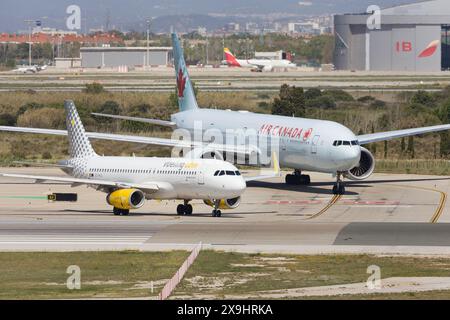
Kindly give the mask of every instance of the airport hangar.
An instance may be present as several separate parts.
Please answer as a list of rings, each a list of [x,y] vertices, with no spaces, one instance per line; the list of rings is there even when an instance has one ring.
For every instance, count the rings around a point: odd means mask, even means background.
[[[120,67],[125,66],[129,67],[144,66],[165,66],[172,63],[173,57],[172,47],[91,47],[80,47],[81,67],[86,68]]]
[[[367,27],[367,22],[372,14],[367,13],[359,14],[334,15],[334,25],[336,40],[336,44],[334,56],[334,62],[336,70],[411,71],[434,72],[444,70],[450,70],[450,5],[448,0],[433,0],[397,6],[390,8],[382,9],[380,13],[380,28],[371,30]]]

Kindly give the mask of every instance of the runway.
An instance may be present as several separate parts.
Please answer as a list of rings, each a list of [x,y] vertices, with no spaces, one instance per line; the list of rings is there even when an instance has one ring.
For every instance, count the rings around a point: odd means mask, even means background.
[[[199,242],[204,243],[204,248],[252,252],[304,253],[371,253],[445,255],[450,254],[450,211],[446,197],[450,189],[450,177],[375,174],[367,181],[348,183],[346,196],[334,197],[331,193],[332,179],[331,175],[311,174],[312,184],[308,186],[286,186],[281,178],[250,184],[243,197],[241,206],[234,210],[224,212],[221,218],[210,217],[211,209],[199,201],[194,201],[194,216],[179,216],[175,215],[176,201],[150,201],[126,218],[113,216],[103,194],[84,187],[73,188],[65,184],[49,184],[39,185],[10,178],[0,178],[0,250],[66,251],[71,250],[157,250],[190,249]],[[51,203],[46,200],[45,195],[54,192],[77,192],[79,200],[75,203]],[[47,175],[64,175],[59,170],[44,168],[7,168],[0,171]]]

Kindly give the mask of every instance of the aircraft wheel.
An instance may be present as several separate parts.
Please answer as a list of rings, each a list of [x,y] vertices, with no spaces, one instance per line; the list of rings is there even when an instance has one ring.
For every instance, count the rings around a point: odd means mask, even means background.
[[[193,208],[191,204],[189,204],[185,206],[184,211],[185,215],[192,215],[193,211]]]
[[[120,213],[120,215],[124,216],[128,216],[130,211],[128,210],[122,209]]]
[[[185,210],[185,206],[183,204],[179,204],[177,207],[177,214],[180,215],[184,215]]]
[[[344,184],[340,183],[334,185],[332,190],[333,194],[338,195],[344,195],[345,193],[345,188]]]
[[[113,209],[113,213],[116,217],[117,216],[121,215],[121,211],[120,213],[121,210],[118,208],[114,207]]]
[[[221,217],[221,211],[219,210],[213,210],[212,212],[212,216],[215,217]]]

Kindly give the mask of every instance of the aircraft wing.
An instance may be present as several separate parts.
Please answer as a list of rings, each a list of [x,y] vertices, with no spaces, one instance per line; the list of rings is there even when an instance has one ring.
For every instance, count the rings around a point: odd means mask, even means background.
[[[73,186],[84,185],[93,185],[114,187],[121,188],[136,188],[148,192],[155,192],[159,190],[159,188],[157,184],[148,183],[144,184],[138,184],[122,182],[117,182],[100,180],[92,179],[83,179],[68,177],[37,176],[33,175],[11,174],[4,174],[0,173],[0,177],[9,177],[14,178],[35,180],[35,183],[42,183],[46,181],[71,183]]]
[[[116,119],[140,122],[157,125],[169,127],[173,128],[177,128],[177,127],[176,123],[169,121],[154,119],[142,118],[138,117],[134,117],[115,115],[96,113],[90,113],[95,116],[111,118]]]
[[[234,153],[246,155],[251,155],[254,153],[260,153],[260,150],[255,146],[239,146],[222,144],[206,143],[197,141],[185,140],[180,140],[161,138],[138,136],[113,134],[105,133],[87,132],[86,134],[88,138],[96,139],[117,141],[137,143],[170,147],[187,148],[207,148],[209,150],[213,149],[218,151]],[[42,134],[56,135],[63,136],[67,136],[67,131],[65,130],[48,129],[20,127],[0,126],[0,131]]]
[[[246,182],[252,181],[256,181],[268,179],[276,177],[279,177],[281,174],[281,170],[279,164],[278,158],[275,152],[273,152],[272,155],[272,167],[270,171],[268,172],[264,172],[264,170],[261,170],[262,174],[257,176],[253,176],[243,177]]]
[[[263,65],[252,64],[252,66],[256,69],[260,70],[261,71],[266,67]]]
[[[441,131],[450,130],[450,123],[445,125],[440,125],[418,128],[408,129],[392,131],[384,132],[369,134],[361,135],[357,136],[358,140],[361,145],[365,144],[388,140],[410,136],[423,134],[428,133]]]

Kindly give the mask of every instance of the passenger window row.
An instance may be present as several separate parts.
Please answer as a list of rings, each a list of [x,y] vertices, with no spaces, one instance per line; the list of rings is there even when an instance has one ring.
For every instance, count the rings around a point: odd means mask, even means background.
[[[184,175],[189,175],[187,176],[196,175],[198,171],[188,171],[172,170],[168,170],[146,169],[118,169],[98,168],[94,168],[90,170],[91,172],[100,173],[119,173],[140,174],[163,174]]]
[[[344,145],[348,146],[352,145],[354,146],[359,145],[359,142],[357,140],[349,141],[347,141],[337,140],[333,142],[333,146],[339,146]]]
[[[242,174],[238,171],[229,171],[221,170],[217,170],[214,174],[214,176],[222,176],[226,175],[231,176],[239,176]]]

